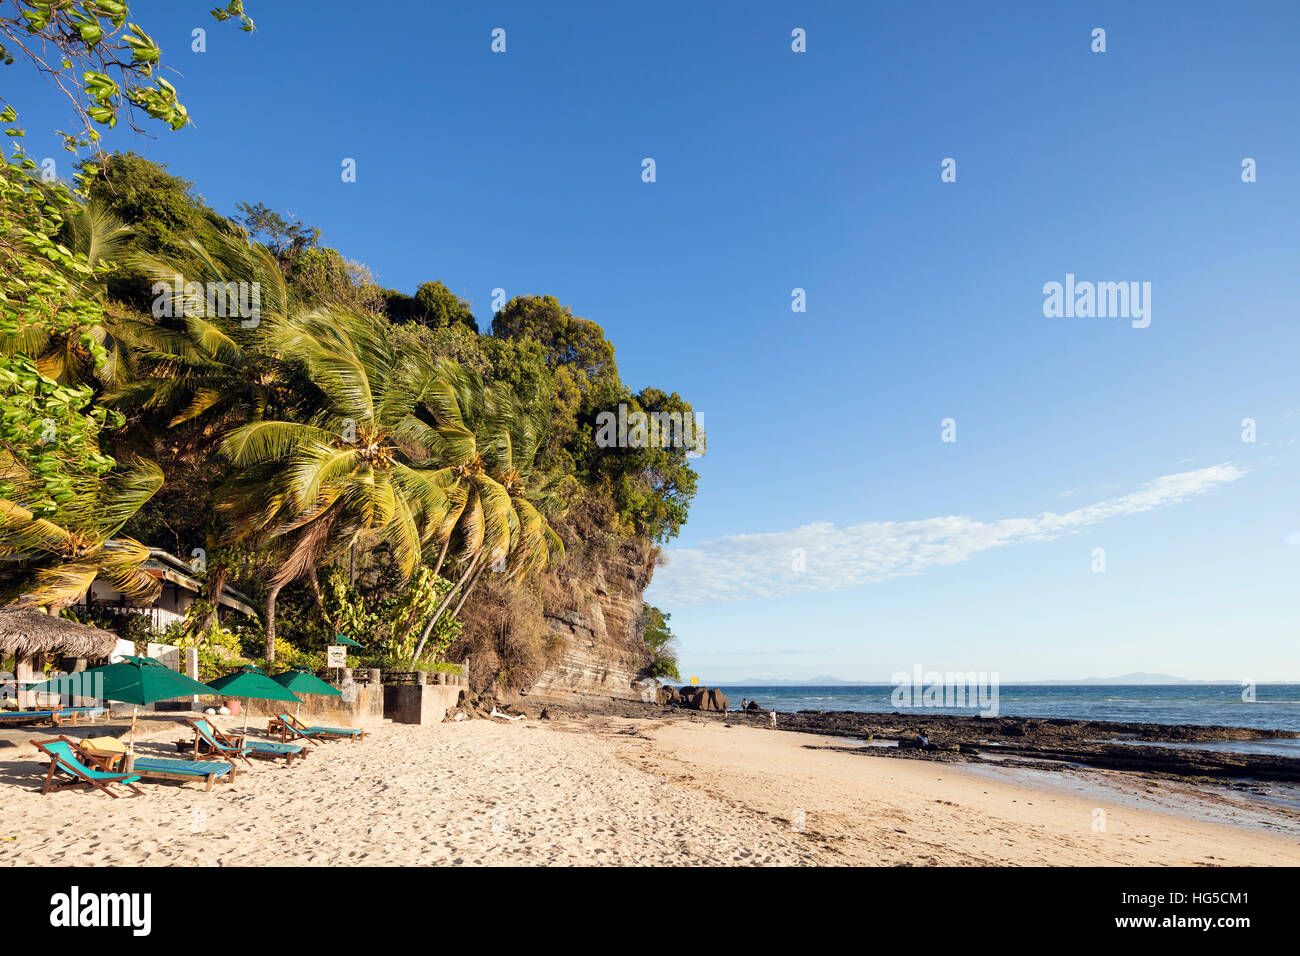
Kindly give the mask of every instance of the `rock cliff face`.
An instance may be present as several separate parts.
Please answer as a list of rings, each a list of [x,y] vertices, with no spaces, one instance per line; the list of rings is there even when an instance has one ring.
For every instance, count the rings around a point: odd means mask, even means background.
[[[605,553],[586,553],[576,567],[566,568],[564,575],[549,582],[545,590],[544,615],[548,627],[558,640],[542,675],[525,691],[528,698],[540,702],[564,703],[599,697],[641,701],[643,695],[638,675],[652,660],[637,631],[643,593],[653,574],[656,555],[645,542],[626,542]]]

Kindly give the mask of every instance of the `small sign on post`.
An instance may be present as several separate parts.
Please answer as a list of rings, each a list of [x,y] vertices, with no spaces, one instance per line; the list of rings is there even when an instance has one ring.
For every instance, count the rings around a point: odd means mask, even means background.
[[[347,647],[343,645],[329,645],[327,648],[327,667],[334,668],[341,668],[346,666]]]

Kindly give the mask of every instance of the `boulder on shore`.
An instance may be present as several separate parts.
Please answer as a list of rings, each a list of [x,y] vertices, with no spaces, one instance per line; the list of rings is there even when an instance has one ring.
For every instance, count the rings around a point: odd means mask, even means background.
[[[660,705],[678,705],[681,700],[680,696],[676,688],[669,686],[663,686],[658,689],[657,694],[657,700]]]
[[[719,689],[692,685],[686,685],[678,690],[679,706],[695,710],[717,712],[726,712],[729,707],[729,700]]]

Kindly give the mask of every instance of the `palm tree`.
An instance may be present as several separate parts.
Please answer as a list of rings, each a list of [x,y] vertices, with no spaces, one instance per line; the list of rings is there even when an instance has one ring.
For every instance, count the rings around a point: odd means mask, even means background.
[[[265,248],[234,236],[211,240],[212,249],[193,239],[185,241],[194,256],[179,262],[138,255],[131,262],[170,293],[161,310],[172,314],[159,323],[134,329],[140,374],[105,397],[119,407],[168,414],[171,428],[192,421],[219,433],[249,421],[286,415],[311,395],[310,382],[292,365],[281,360],[267,344],[290,315],[289,291],[278,262]],[[243,305],[256,302],[256,313],[246,318],[225,299],[208,308],[208,287],[246,289]],[[204,291],[200,302],[187,292],[186,286]]]
[[[76,490],[50,517],[39,517],[13,501],[0,498],[0,563],[7,565],[0,590],[0,606],[11,602],[24,607],[46,607],[57,611],[77,601],[95,580],[100,580],[132,598],[151,602],[161,590],[157,581],[139,567],[149,556],[148,548],[131,538],[117,536],[121,528],[162,485],[162,471],[150,461],[132,460],[124,470]]]
[[[284,320],[270,337],[267,344],[283,357],[301,364],[322,396],[321,407],[303,421],[262,419],[234,429],[222,443],[222,451],[240,471],[221,493],[217,508],[230,519],[227,542],[269,543],[284,539],[288,551],[270,581],[266,615],[267,658],[274,659],[275,603],[281,588],[358,541],[387,542],[401,571],[409,577],[419,564],[423,547],[441,525],[449,504],[435,472],[410,462],[397,444],[400,435],[422,435],[428,430],[412,417],[424,387],[416,369],[393,349],[382,326],[371,317],[340,310],[310,312]]]
[[[190,436],[206,443],[218,441],[238,426],[266,418],[297,417],[320,397],[301,368],[280,359],[268,345],[272,334],[287,319],[291,308],[288,287],[278,261],[265,248],[235,236],[215,236],[206,245],[192,238],[185,242],[190,254],[171,260],[139,255],[132,257],[132,264],[171,293],[158,310],[171,315],[151,323],[137,322],[127,328],[136,358],[135,377],[120,382],[104,399],[121,409],[160,417],[167,428],[189,427]],[[257,316],[250,319],[229,308],[207,309],[206,289],[212,284],[249,290],[249,302],[256,289]],[[226,561],[218,560],[209,566],[205,594],[212,611],[203,629],[212,625],[229,570]],[[186,282],[205,290],[201,304],[186,294]],[[209,531],[209,547],[221,536],[219,528]]]
[[[485,387],[479,377],[448,361],[438,363],[424,400],[436,423],[426,441],[434,459],[443,463],[436,476],[450,504],[434,539],[442,543],[434,573],[441,569],[454,538],[464,570],[426,624],[413,656],[417,661],[443,612],[459,597],[452,614],[457,614],[487,567],[521,577],[545,567],[553,555],[563,555],[563,544],[534,505],[526,486],[542,436],[547,408],[534,396],[530,402],[503,389]],[[479,421],[482,440],[470,425]]]

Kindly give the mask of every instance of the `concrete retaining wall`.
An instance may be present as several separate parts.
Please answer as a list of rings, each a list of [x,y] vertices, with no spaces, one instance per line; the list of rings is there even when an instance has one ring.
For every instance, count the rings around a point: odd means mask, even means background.
[[[301,695],[302,705],[296,712],[305,723],[326,726],[369,728],[382,726],[385,714],[384,699],[384,688],[380,685],[357,684],[353,701],[345,701],[342,697],[324,696],[305,694]],[[295,705],[283,702],[243,699],[241,701],[251,716],[270,717],[282,712],[295,713]]]
[[[429,684],[392,684],[383,686],[383,716],[397,723],[425,725],[439,723],[444,720],[447,710],[455,706],[467,688],[451,685]]]

